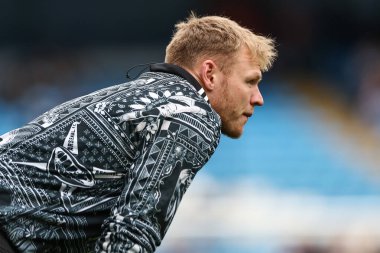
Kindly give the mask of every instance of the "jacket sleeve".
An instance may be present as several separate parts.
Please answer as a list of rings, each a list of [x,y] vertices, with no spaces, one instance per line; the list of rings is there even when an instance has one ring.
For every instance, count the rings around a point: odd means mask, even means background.
[[[135,129],[145,133],[144,140],[138,149],[142,152],[131,167],[131,172],[126,180],[124,189],[116,204],[112,209],[111,216],[106,219],[102,227],[102,233],[96,244],[96,252],[113,252],[148,253],[153,252],[160,244],[173,218],[180,201],[196,173],[207,161],[214,151],[219,140],[217,135],[207,135],[202,129],[202,125],[192,113],[178,113],[175,118],[161,115],[154,121],[142,121]]]

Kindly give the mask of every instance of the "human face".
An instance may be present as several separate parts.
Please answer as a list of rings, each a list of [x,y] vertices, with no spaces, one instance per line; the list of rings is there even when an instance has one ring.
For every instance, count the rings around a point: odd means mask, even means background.
[[[254,106],[262,106],[264,103],[263,98],[259,89],[259,83],[263,77],[259,66],[247,49],[243,48],[238,53],[234,63],[232,63],[229,70],[222,79],[221,83],[221,87],[217,104],[215,109],[220,116],[222,121],[222,133],[232,138],[239,138],[243,132],[244,125],[245,125],[254,112]]]

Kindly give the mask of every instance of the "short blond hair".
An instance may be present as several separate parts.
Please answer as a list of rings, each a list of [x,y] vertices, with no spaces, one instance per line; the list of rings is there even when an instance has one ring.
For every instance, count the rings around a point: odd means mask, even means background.
[[[186,21],[175,24],[175,33],[166,49],[166,53],[165,62],[185,67],[190,68],[201,58],[206,57],[213,57],[222,61],[224,65],[228,65],[229,60],[244,46],[248,48],[254,58],[258,63],[262,71],[267,71],[272,65],[277,55],[273,39],[255,34],[250,30],[241,26],[234,21],[226,17],[218,16],[210,16],[198,17],[192,12],[190,16]]]

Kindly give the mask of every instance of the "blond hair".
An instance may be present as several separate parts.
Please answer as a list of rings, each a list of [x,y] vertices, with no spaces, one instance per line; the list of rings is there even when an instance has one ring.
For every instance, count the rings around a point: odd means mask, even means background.
[[[190,16],[186,21],[175,24],[176,29],[171,41],[166,48],[166,53],[165,62],[174,64],[185,67],[190,68],[200,59],[204,57],[213,57],[217,60],[221,60],[224,66],[228,65],[230,60],[241,47],[246,46],[249,50],[254,58],[258,63],[262,71],[266,71],[272,66],[273,62],[277,55],[274,45],[274,41],[270,38],[255,34],[248,29],[241,26],[237,23],[229,18],[218,16],[212,16],[198,17],[192,12]]]

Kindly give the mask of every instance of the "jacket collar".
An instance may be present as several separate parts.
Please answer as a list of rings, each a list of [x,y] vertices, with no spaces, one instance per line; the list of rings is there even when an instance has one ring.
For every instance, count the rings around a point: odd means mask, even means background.
[[[173,74],[181,77],[187,80],[197,91],[200,96],[202,96],[209,103],[208,98],[203,88],[199,83],[194,77],[194,76],[184,69],[176,65],[165,63],[156,63],[150,65],[150,71],[155,72],[163,72]]]

